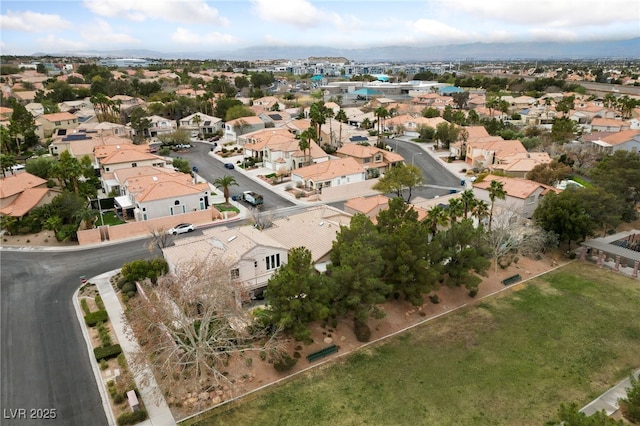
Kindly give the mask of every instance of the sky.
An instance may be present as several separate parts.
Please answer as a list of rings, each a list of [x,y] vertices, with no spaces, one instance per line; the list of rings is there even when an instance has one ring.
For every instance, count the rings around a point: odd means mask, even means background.
[[[27,55],[39,52],[51,53],[96,50],[147,49],[165,53],[184,52],[220,52],[255,46],[323,46],[345,48],[359,48],[400,45],[425,47],[477,42],[557,41],[619,40],[640,37],[640,0],[348,0],[231,0],[221,1],[199,0],[2,0],[0,4],[0,53],[8,55]]]

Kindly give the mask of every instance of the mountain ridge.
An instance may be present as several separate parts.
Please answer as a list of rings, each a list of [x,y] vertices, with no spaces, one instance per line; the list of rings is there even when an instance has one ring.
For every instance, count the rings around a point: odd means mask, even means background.
[[[418,46],[387,46],[352,49],[321,46],[254,46],[228,51],[163,52],[145,49],[68,51],[56,53],[35,53],[30,56],[77,56],[100,57],[132,57],[154,59],[189,59],[198,60],[213,59],[243,61],[260,60],[293,60],[314,57],[344,57],[353,61],[376,62],[399,62],[483,60],[543,60],[615,58],[639,59],[640,55],[640,37],[631,39],[575,42],[534,42],[488,43],[479,42],[463,44],[422,47]]]

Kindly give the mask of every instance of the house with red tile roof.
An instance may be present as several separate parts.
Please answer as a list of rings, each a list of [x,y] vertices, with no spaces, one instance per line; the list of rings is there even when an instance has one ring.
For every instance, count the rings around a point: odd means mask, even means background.
[[[376,217],[380,211],[387,210],[389,206],[390,199],[383,195],[376,195],[369,197],[358,197],[347,200],[344,204],[344,211],[350,214],[363,214],[370,218]]]
[[[630,129],[630,123],[624,121],[611,118],[603,118],[597,117],[592,119],[591,124],[591,128],[592,132],[618,132]]]
[[[510,177],[526,178],[527,174],[535,167],[541,164],[549,164],[552,160],[548,153],[544,152],[529,152],[525,153],[517,152],[519,153],[501,156],[503,155],[496,156],[494,164],[490,165],[489,168],[491,172],[498,172]]]
[[[495,206],[519,215],[530,220],[543,197],[551,191],[558,193],[562,190],[533,181],[527,179],[507,177],[503,176],[488,175],[480,182],[476,181],[473,185],[474,196],[479,200],[491,203],[489,196],[489,187],[492,181],[497,181],[503,184],[506,195],[505,200],[495,199]]]
[[[637,153],[640,153],[640,130],[634,130],[630,129],[614,133],[611,133],[605,136],[600,136],[598,139],[590,141],[598,151],[605,153],[611,153],[620,150],[624,150]]]
[[[41,124],[42,134],[37,135],[42,139],[50,137],[53,135],[55,129],[76,129],[79,125],[77,116],[68,112],[58,112],[60,113],[44,114],[36,118],[36,124]]]
[[[299,146],[300,142],[291,131],[286,128],[268,128],[246,134],[240,137],[243,147],[245,155],[251,157],[255,158],[263,163],[263,167],[274,171],[278,171],[282,169],[289,171],[303,166],[307,160],[315,163],[323,162],[329,160],[329,155],[323,150],[314,141],[310,141],[310,148],[307,153],[303,152]]]
[[[139,192],[127,194],[132,203],[134,216],[138,222],[161,217],[177,215],[197,210],[205,210],[209,208],[211,191],[208,183],[185,183],[179,180],[161,179],[155,176],[141,178],[144,182],[139,183],[139,188],[144,188]]]
[[[137,145],[130,146],[110,145],[96,147],[94,154],[99,165],[101,174],[110,173],[120,169],[134,167],[148,166],[155,167],[169,167],[166,158],[155,155],[149,153],[147,145],[141,145],[139,149]]]
[[[291,179],[293,183],[301,185],[309,189],[320,190],[326,187],[332,187],[351,184],[352,183],[362,182],[366,180],[366,172],[363,166],[357,162],[354,158],[346,157],[327,161],[296,169],[292,171]]]
[[[31,174],[26,172],[22,172],[0,179],[0,215],[22,218],[33,209],[50,203],[53,198],[60,193],[47,188],[47,181]]]
[[[375,178],[385,173],[388,169],[404,162],[404,158],[399,154],[378,148],[374,146],[370,146],[351,143],[345,144],[336,151],[336,155],[340,158],[345,158],[349,157],[354,158],[357,162],[363,166],[366,171],[366,178]]]
[[[466,144],[466,162],[476,168],[487,168],[496,162],[496,158],[505,157],[519,153],[524,154],[528,153],[526,149],[519,140],[505,140],[500,137],[493,137],[480,138],[473,140],[468,140]]]

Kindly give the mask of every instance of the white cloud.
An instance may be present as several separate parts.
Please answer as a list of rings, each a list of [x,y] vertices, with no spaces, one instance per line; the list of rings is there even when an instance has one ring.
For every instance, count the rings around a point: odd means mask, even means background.
[[[427,41],[432,40],[455,42],[462,42],[470,40],[468,32],[463,31],[441,22],[429,19],[419,19],[417,20],[406,24],[407,29],[412,30],[412,34],[418,39]]]
[[[121,17],[126,19],[140,22],[149,19],[159,19],[173,22],[190,23],[202,23],[228,26],[229,23],[227,19],[220,16],[218,10],[209,6],[204,0],[191,0],[187,1],[165,0],[84,0],[83,5],[97,15],[109,17]]]
[[[52,51],[58,51],[73,50],[86,49],[89,45],[83,41],[75,40],[70,40],[56,37],[50,34],[48,37],[42,38],[37,39],[38,45],[38,49],[45,51],[47,50]]]
[[[230,35],[217,32],[213,32],[204,34],[199,34],[184,28],[179,27],[171,36],[171,40],[179,44],[190,45],[193,47],[198,47],[201,45],[222,45],[220,44],[229,45],[238,42],[238,39]]]
[[[63,19],[59,15],[49,14],[44,14],[30,11],[18,12],[7,11],[7,13],[0,16],[0,27],[5,31],[10,30],[32,32],[36,32],[53,31],[70,27],[71,23]]]
[[[607,24],[618,21],[627,22],[637,21],[640,17],[640,11],[637,0],[609,0],[605,1],[571,0],[539,0],[535,1],[523,0],[511,0],[510,2],[469,0],[455,0],[444,2],[442,6],[471,14],[479,20],[486,19],[492,19],[512,24],[520,24],[550,27],[560,27],[567,28]]]
[[[81,35],[84,40],[90,41],[96,43],[121,44],[139,44],[140,41],[128,34],[114,31],[110,24],[104,20],[100,19],[96,19],[93,25],[82,28]]]
[[[315,27],[328,20],[331,20],[331,16],[325,12],[317,8],[306,0],[278,0],[277,5],[271,0],[251,0],[254,5],[254,10],[260,18],[267,21],[276,22],[293,25],[299,27]]]

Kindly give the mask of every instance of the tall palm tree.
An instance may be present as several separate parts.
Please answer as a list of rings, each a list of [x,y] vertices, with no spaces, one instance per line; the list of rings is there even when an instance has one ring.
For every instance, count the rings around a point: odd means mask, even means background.
[[[451,222],[457,222],[458,219],[464,215],[464,206],[462,201],[458,198],[454,198],[449,201],[448,214]]]
[[[428,227],[431,233],[432,237],[435,237],[439,226],[446,226],[449,222],[449,217],[447,211],[440,205],[436,205],[430,209],[427,213],[427,217],[425,218],[423,223]]]
[[[493,214],[495,201],[497,199],[506,200],[506,192],[504,189],[504,184],[496,180],[492,180],[488,189],[490,201],[491,201],[489,216],[489,231],[491,230]]]
[[[226,175],[217,178],[213,181],[213,185],[218,188],[222,188],[225,199],[225,204],[229,204],[229,196],[230,198],[229,189],[230,186],[238,186],[238,184],[233,176]]]
[[[488,216],[489,212],[489,207],[487,203],[481,200],[476,200],[473,207],[471,211],[472,216],[476,217],[478,221],[479,225],[480,224],[482,223],[482,219]]]
[[[460,199],[462,203],[463,207],[464,218],[467,219],[469,213],[473,208],[476,201],[472,190],[466,190],[462,192]]]
[[[303,151],[304,157],[304,164],[307,165],[310,163],[310,154],[311,142],[316,140],[317,135],[313,127],[309,127],[300,133],[299,148]]]
[[[336,113],[335,118],[339,123],[340,121],[339,132],[339,145],[343,144],[342,143],[342,124],[347,122],[348,119],[345,111],[342,108]]]
[[[379,106],[379,107],[375,109],[374,113],[377,118],[378,136],[378,141],[377,145],[379,149],[383,147],[382,138],[382,130],[384,130],[384,119],[388,117],[389,113],[387,109],[383,106]]]

